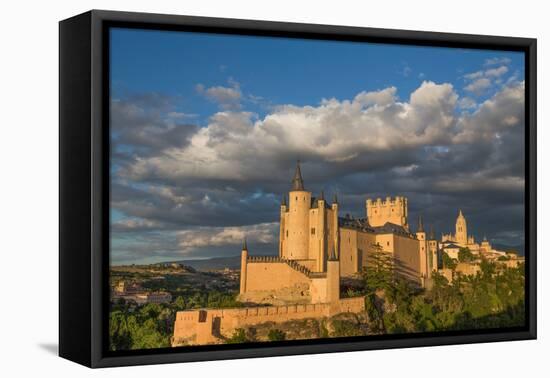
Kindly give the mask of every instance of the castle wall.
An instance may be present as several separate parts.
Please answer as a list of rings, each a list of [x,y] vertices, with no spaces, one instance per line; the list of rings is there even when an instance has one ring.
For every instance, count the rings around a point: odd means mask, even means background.
[[[334,260],[327,261],[326,286],[326,302],[335,303],[339,301],[340,297],[340,264],[338,260]]]
[[[365,307],[363,297],[343,299],[333,303],[295,305],[260,307],[253,307],[222,309],[208,309],[181,311],[177,311],[172,346],[210,344],[222,342],[224,338],[231,337],[236,328],[243,328],[267,322],[280,323],[293,320],[328,317],[344,312],[358,313],[364,311]]]
[[[245,265],[246,272],[245,289],[243,293],[255,291],[273,291],[280,290],[284,288],[299,286],[309,288],[310,280],[305,274],[294,269],[284,262],[255,262],[247,261]]]
[[[420,245],[419,240],[396,234],[376,234],[376,243],[379,243],[383,251],[389,252],[393,254],[396,273],[402,277],[414,282],[421,283],[420,277],[422,272],[421,267],[421,260]]]
[[[340,228],[340,267],[341,275],[347,277],[352,276],[361,271],[364,266],[366,266],[368,253],[372,250],[372,246],[375,242],[375,238],[374,234],[359,231],[354,229]]]
[[[311,303],[325,303],[327,298],[327,277],[320,277],[318,278],[311,278],[310,290],[311,298]]]
[[[388,222],[408,228],[408,213],[407,198],[398,196],[392,200],[391,197],[387,197],[385,201],[379,198],[374,201],[371,199],[366,199],[366,212],[370,225],[375,227],[383,225]]]
[[[419,245],[420,244],[417,240],[398,235],[394,235],[394,256],[396,260],[396,270],[401,276],[414,282],[421,283],[420,276],[422,272],[421,264],[423,260],[421,256]]]

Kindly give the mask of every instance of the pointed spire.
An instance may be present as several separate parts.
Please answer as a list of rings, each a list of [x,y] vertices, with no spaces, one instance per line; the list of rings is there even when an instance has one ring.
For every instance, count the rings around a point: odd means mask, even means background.
[[[430,232],[429,239],[431,240],[435,240],[435,234],[433,224],[430,227]]]
[[[320,198],[319,199],[324,201],[324,193],[323,189],[320,193]]]
[[[242,250],[244,251],[248,251],[247,246],[246,238],[247,237],[243,238],[243,243]]]
[[[419,215],[418,220],[418,227],[417,232],[424,232],[423,222],[422,215]]]
[[[458,217],[461,218],[463,218],[464,217],[462,212],[460,208],[459,210],[459,214]]]
[[[335,192],[333,199],[333,203],[338,204],[338,200],[337,195]]]
[[[283,194],[281,204],[283,206],[287,206],[286,197],[287,196]]]
[[[297,163],[294,177],[292,181],[292,190],[295,191],[303,191],[304,189],[304,185],[301,173],[300,165],[300,161],[298,159]]]
[[[331,261],[335,261],[337,260],[334,246],[332,246],[331,252],[328,260]]]

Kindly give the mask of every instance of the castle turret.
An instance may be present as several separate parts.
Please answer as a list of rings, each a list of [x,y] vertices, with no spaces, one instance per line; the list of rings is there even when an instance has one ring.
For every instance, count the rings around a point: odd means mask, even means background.
[[[340,262],[337,257],[336,252],[333,246],[329,258],[327,262],[327,298],[326,302],[330,303],[334,303],[338,301],[340,297]]]
[[[303,179],[301,174],[300,163],[298,159],[297,164],[295,171],[295,174],[292,181],[292,191],[304,191],[304,186]]]
[[[339,247],[339,228],[338,221],[339,213],[339,206],[337,194],[334,194],[333,203],[331,204],[332,214],[331,224],[332,234],[332,246],[329,242],[328,250],[330,251],[333,247],[335,249]]]
[[[285,214],[287,213],[288,209],[286,197],[286,195],[283,195],[282,197],[280,209],[280,223],[279,246],[279,257],[281,258],[285,258],[284,253],[286,240],[285,236],[286,224],[285,218],[286,220]]]
[[[429,269],[428,266],[428,248],[426,240],[426,234],[424,230],[422,215],[419,215],[418,220],[418,225],[417,229],[416,236],[419,242],[420,266],[420,273],[424,278],[428,276]]]
[[[312,215],[314,216],[310,217],[310,229],[311,227],[310,237],[309,258],[316,261],[315,265],[313,269],[318,272],[322,272],[325,270],[326,258],[327,236],[327,231],[331,228],[327,224],[327,217],[329,213],[327,209],[323,191],[322,190],[317,201],[317,209],[311,211]]]
[[[309,212],[311,205],[311,192],[306,191],[304,185],[301,173],[300,163],[298,160],[289,195],[288,222],[285,226],[284,233],[286,241],[286,245],[282,250],[282,257],[295,260],[308,259],[309,235]]]
[[[242,294],[246,292],[247,269],[248,251],[246,240],[246,238],[243,239],[243,244],[241,254],[241,261],[240,282],[240,293]]]
[[[434,230],[433,225],[430,228],[430,232],[428,240],[428,264],[429,272],[438,271],[438,262],[439,258],[438,253],[438,249],[439,249]]]

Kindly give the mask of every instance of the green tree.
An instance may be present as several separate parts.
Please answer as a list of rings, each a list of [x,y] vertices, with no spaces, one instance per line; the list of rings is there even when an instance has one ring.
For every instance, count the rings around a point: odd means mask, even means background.
[[[178,296],[174,302],[174,306],[176,310],[177,311],[181,311],[186,309],[186,304],[184,299],[182,296]]]
[[[238,329],[235,329],[232,336],[228,339],[226,341],[227,344],[234,344],[245,343],[248,341],[246,335],[245,330],[241,328],[236,328]]]
[[[447,253],[443,252],[442,255],[443,268],[448,268],[454,270],[456,267],[456,261],[450,257]]]
[[[281,341],[285,340],[286,336],[284,332],[278,329],[271,329],[268,334],[268,340],[271,341]]]
[[[459,262],[470,262],[474,260],[475,258],[470,249],[466,247],[467,248],[460,248],[459,252],[458,253],[458,258]]]

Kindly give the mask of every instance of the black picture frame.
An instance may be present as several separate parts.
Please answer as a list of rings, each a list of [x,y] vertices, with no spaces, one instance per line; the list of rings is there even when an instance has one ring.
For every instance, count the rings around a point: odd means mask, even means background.
[[[335,26],[152,14],[94,10],[59,22],[59,128],[60,185],[59,200],[59,356],[90,367],[101,367],[304,354],[456,344],[536,339],[536,39]],[[214,346],[205,346],[119,352],[108,352],[107,347],[109,243],[109,88],[108,29],[116,26],[130,28],[185,31],[330,40],[360,41],[407,45],[518,51],[525,52],[526,182],[525,195],[526,326],[519,328],[416,334],[373,336],[362,338],[350,338]]]

